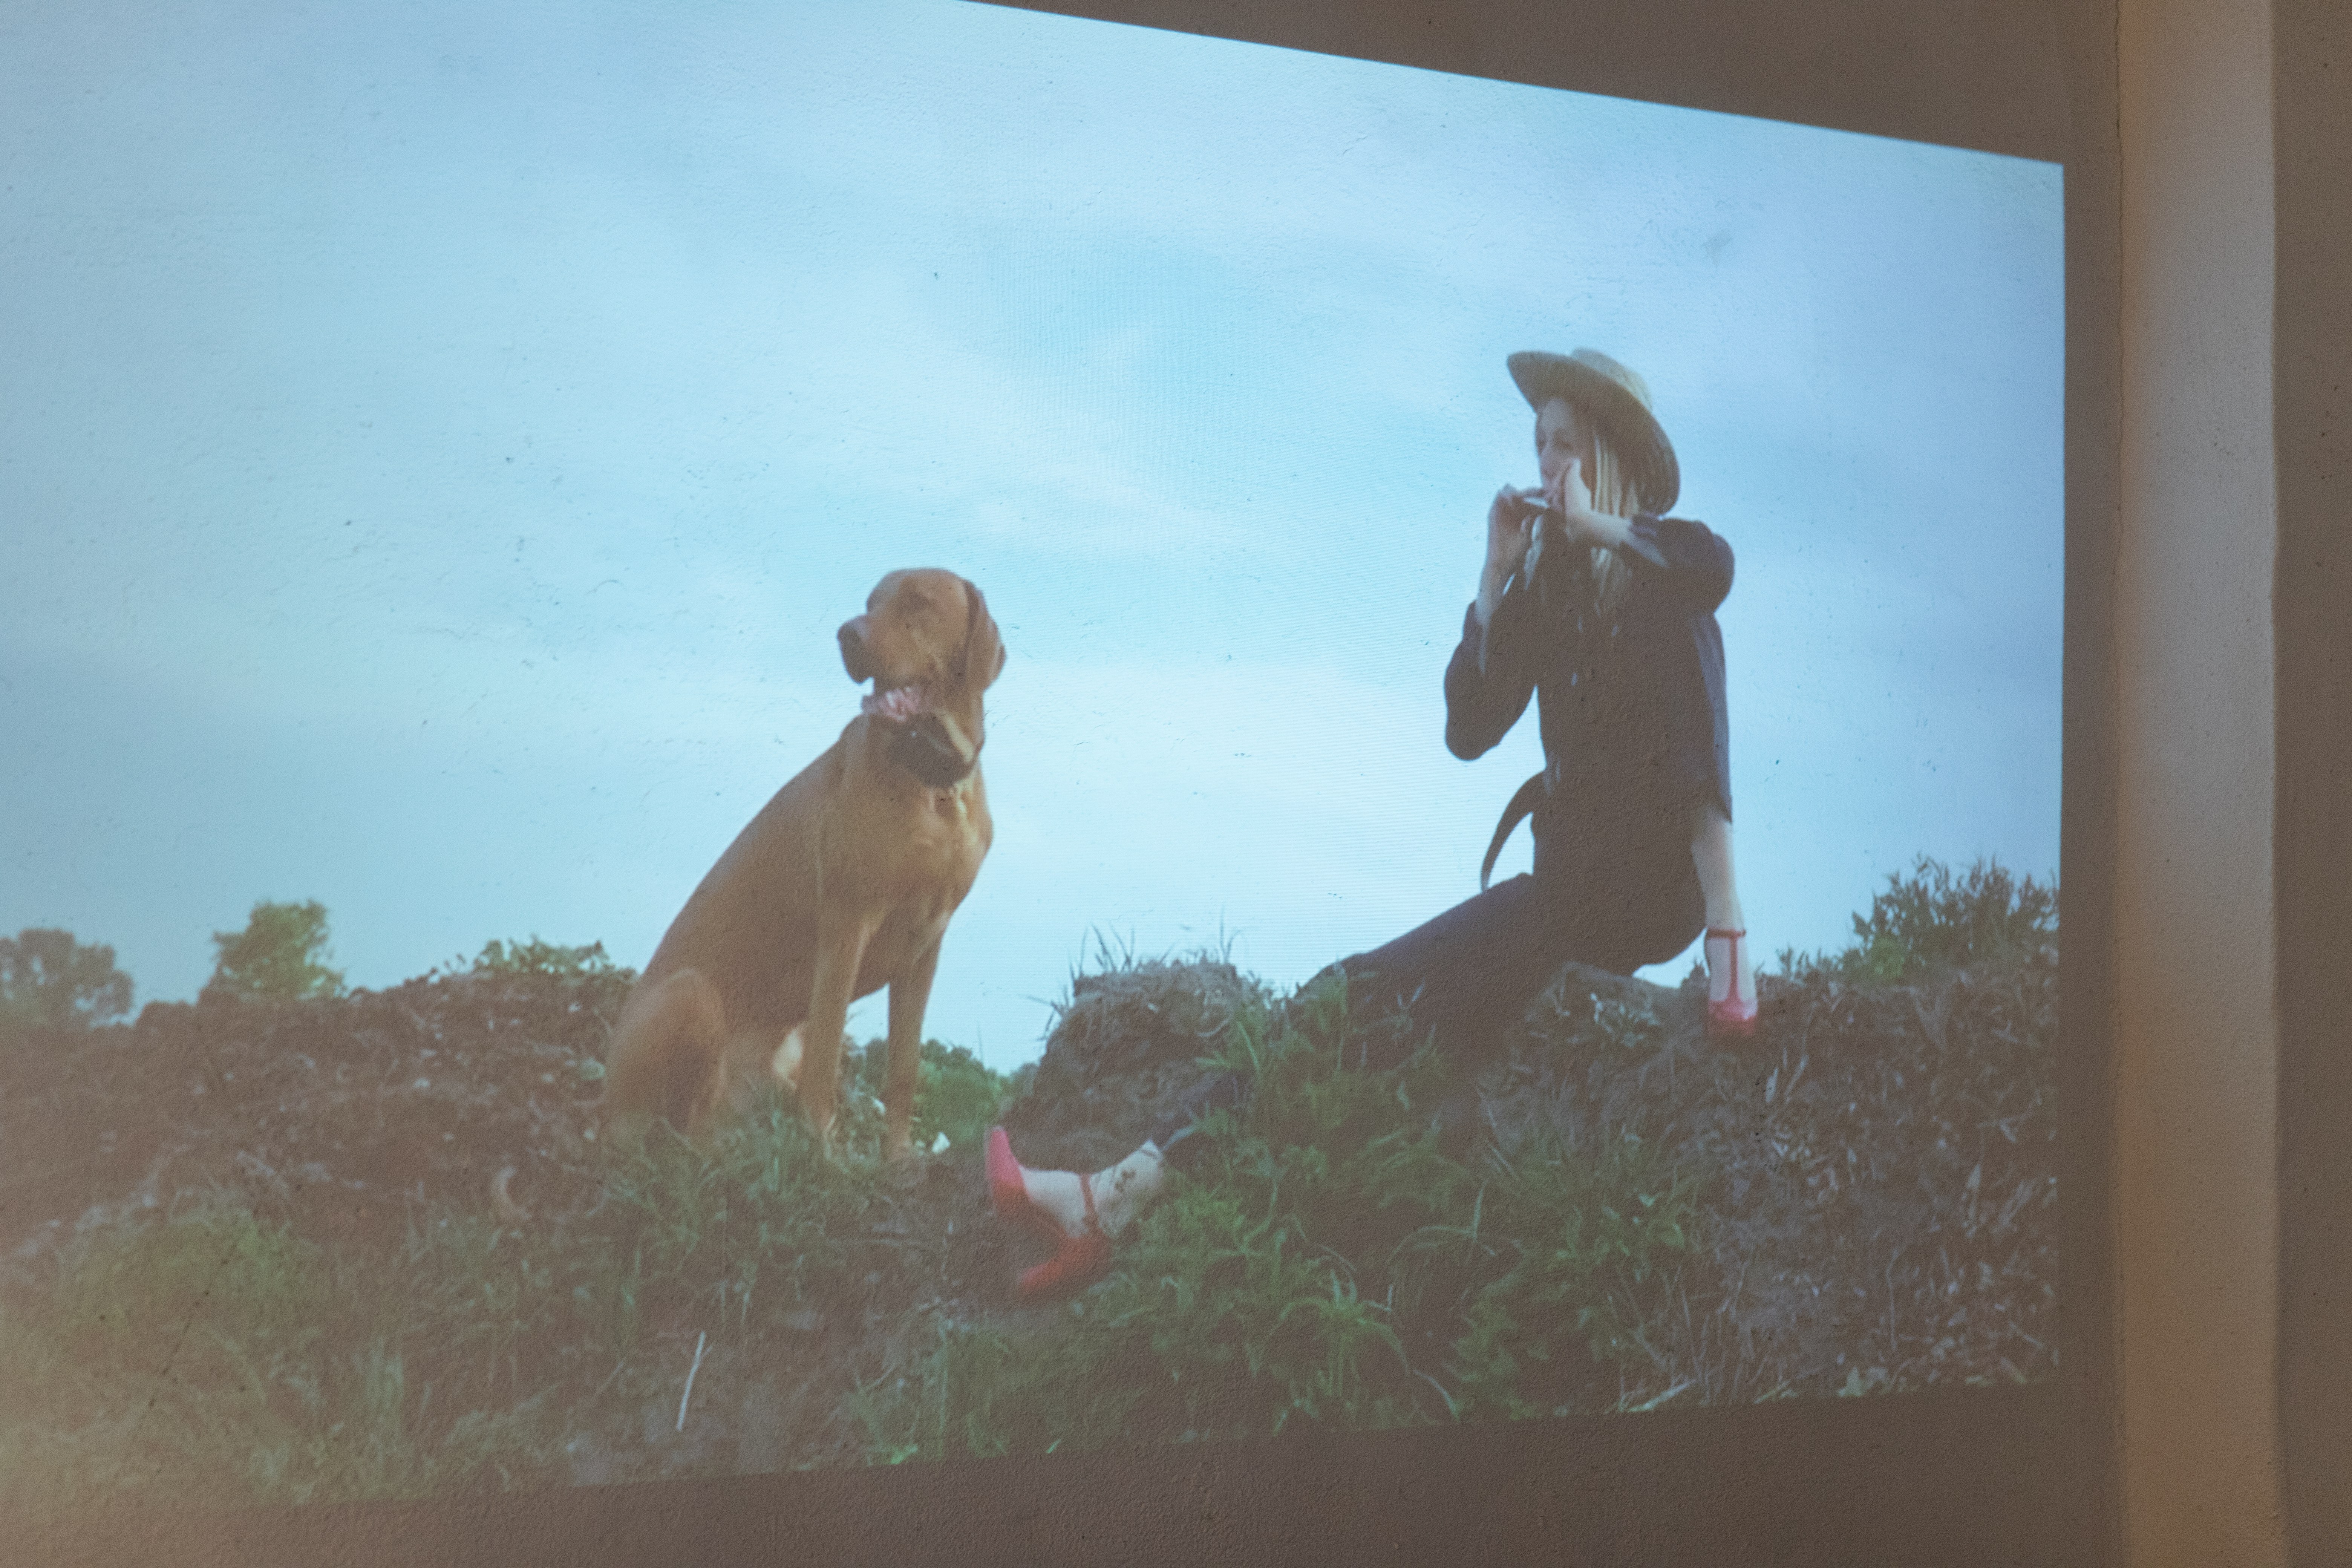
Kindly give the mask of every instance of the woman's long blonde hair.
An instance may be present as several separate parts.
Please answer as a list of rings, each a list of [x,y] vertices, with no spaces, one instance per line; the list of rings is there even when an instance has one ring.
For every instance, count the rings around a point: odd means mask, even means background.
[[[1591,477],[1591,504],[1597,511],[1631,520],[1640,509],[1632,477],[1611,443],[1601,424],[1589,410],[1578,405],[1577,415],[1588,432],[1594,454]],[[1622,605],[1632,583],[1632,572],[1626,562],[1613,550],[1597,546],[1591,548],[1591,578],[1595,605],[1602,617],[1613,616]]]

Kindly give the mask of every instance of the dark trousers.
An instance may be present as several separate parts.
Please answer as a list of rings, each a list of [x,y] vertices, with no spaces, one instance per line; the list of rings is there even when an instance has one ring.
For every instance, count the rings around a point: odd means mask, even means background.
[[[1521,875],[1499,883],[1374,950],[1343,960],[1350,1013],[1375,1016],[1402,1008],[1420,1028],[1388,1044],[1399,1061],[1422,1038],[1433,1038],[1439,1050],[1470,1062],[1493,1047],[1567,962],[1577,962],[1624,975],[1645,963],[1664,962],[1689,945],[1704,928],[1704,901],[1685,846],[1675,845],[1679,857],[1653,868],[1649,879]],[[1151,1136],[1170,1163],[1182,1166],[1199,1143],[1188,1134],[1201,1113],[1243,1103],[1249,1086],[1230,1073],[1208,1077],[1188,1092]],[[1385,1068],[1397,1061],[1371,1059],[1362,1065]]]

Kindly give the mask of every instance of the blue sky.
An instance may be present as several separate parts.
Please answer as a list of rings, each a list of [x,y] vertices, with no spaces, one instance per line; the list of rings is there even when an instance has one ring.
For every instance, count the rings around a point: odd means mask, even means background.
[[[320,899],[352,984],[387,985],[500,937],[592,942],[636,964],[721,847],[855,713],[832,632],[891,567],[946,564],[986,590],[1010,647],[985,757],[998,842],[946,945],[929,1032],[1024,1060],[1097,933],[1149,953],[1229,939],[1237,963],[1286,986],[1467,896],[1496,812],[1538,757],[1532,721],[1474,765],[1444,753],[1439,679],[1473,586],[1493,489],[1535,479],[1529,417],[1501,363],[1516,348],[1599,346],[1643,372],[1683,461],[1682,501],[1738,552],[1725,626],[1742,894],[1763,948],[1835,946],[1884,877],[1921,853],[2054,871],[2059,806],[2063,388],[2060,172],[2052,165],[961,4],[251,5],[219,15],[106,0],[0,19],[0,931],[52,924],[112,945],[146,999],[190,996],[257,899]]]

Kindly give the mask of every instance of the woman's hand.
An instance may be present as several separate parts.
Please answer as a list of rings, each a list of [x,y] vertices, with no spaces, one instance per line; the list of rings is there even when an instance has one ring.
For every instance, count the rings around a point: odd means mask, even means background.
[[[1628,520],[1597,510],[1592,504],[1591,489],[1581,473],[1580,458],[1570,457],[1545,491],[1552,513],[1559,518],[1562,542],[1573,544],[1614,549],[1622,547],[1627,539]]]
[[[1497,491],[1490,506],[1486,558],[1480,578],[1476,605],[1478,618],[1482,626],[1489,621],[1506,584],[1526,557],[1538,514],[1536,502],[1521,491],[1507,485]]]

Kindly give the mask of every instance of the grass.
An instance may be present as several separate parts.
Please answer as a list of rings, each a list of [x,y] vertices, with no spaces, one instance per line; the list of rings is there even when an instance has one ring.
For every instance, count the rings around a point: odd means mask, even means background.
[[[1531,1142],[1503,1161],[1471,1162],[1447,1148],[1432,1113],[1455,1084],[1447,1066],[1423,1048],[1391,1071],[1361,1068],[1367,1037],[1407,1027],[1402,1020],[1354,1018],[1336,980],[1283,1008],[1245,1010],[1207,1065],[1248,1072],[1256,1087],[1244,1110],[1213,1111],[1202,1123],[1205,1153],[1123,1240],[1117,1272],[1036,1330],[939,1321],[916,1363],[864,1386],[854,1402],[876,1460],[1047,1452],[1129,1442],[1269,1436],[1297,1426],[1388,1427],[1549,1411],[1586,1387],[1614,1361],[1636,1352],[1624,1326],[1643,1314],[1643,1294],[1691,1244],[1698,1178],[1632,1144],[1591,1160]]]
[[[0,1319],[8,1370],[5,1405],[25,1418],[0,1439],[9,1492],[37,1497],[69,1471],[79,1483],[131,1481],[184,1498],[295,1503],[329,1499],[416,1497],[520,1479],[535,1412],[528,1400],[434,1413],[431,1386],[411,1373],[412,1347],[445,1345],[455,1358],[473,1354],[514,1307],[490,1289],[467,1311],[473,1284],[453,1290],[463,1252],[418,1240],[392,1269],[363,1268],[262,1220],[229,1194],[209,1194],[156,1220],[127,1215],[90,1230],[64,1252],[47,1303]]]
[[[1785,1050],[1755,1102],[1710,1101],[1717,1142],[1672,1132],[1705,1089],[1647,1002],[1578,994],[1538,1008],[1519,1062],[1577,1114],[1520,1116],[1474,1149],[1440,1113],[1464,1081],[1394,1017],[1365,1016],[1335,979],[1281,1000],[1247,977],[1112,954],[1065,1025],[1121,1071],[1157,1037],[1255,1082],[1247,1103],[1203,1121],[1197,1159],[1121,1240],[1115,1273],[1075,1302],[1024,1310],[946,1287],[940,1244],[906,1237],[916,1205],[980,1217],[967,1189],[914,1197],[880,1176],[879,1042],[848,1060],[836,1162],[822,1158],[780,1099],[696,1150],[663,1130],[614,1148],[592,1144],[572,1200],[541,1183],[530,1223],[502,1223],[482,1197],[415,1203],[386,1240],[345,1246],[268,1194],[219,1187],[95,1221],[0,1292],[0,1507],[126,1482],[180,1497],[262,1502],[398,1498],[660,1473],[688,1368],[707,1346],[698,1411],[761,1378],[823,1363],[778,1463],[914,1460],[1536,1416],[1559,1412],[1916,1386],[2041,1280],[2049,1089],[2025,1064],[2047,1032],[2058,919],[2054,889],[1983,864],[1958,874],[1927,860],[1878,893],[1842,953],[1784,956]],[[1780,1140],[1769,1157],[1816,1187],[1808,1214],[1869,1217],[1854,1196],[1935,1181],[1967,1195],[1919,1258],[1885,1257],[1875,1232],[1825,1230],[1803,1263],[1834,1242],[1885,1276],[1886,1332],[1823,1376],[1742,1343],[1722,1246],[1724,1137]],[[914,1135],[968,1166],[1009,1096],[1044,1068],[1007,1079],[960,1047],[927,1043]],[[627,984],[600,951],[531,942],[488,947],[472,970],[518,994],[552,986],[574,1016],[600,1012]],[[1896,1135],[1872,1120],[1915,1100],[1935,1117]],[[1912,1298],[1940,1303],[1941,1327],[1911,1311]],[[554,1079],[593,1054],[567,1045]]]
[[[238,1194],[214,1193],[159,1216],[131,1209],[92,1228],[57,1257],[46,1289],[0,1316],[1,1496],[55,1495],[63,1477],[130,1479],[173,1496],[276,1503],[402,1498],[565,1480],[571,1439],[670,1378],[656,1354],[662,1331],[689,1321],[743,1343],[782,1335],[781,1322],[834,1290],[881,1204],[873,1171],[880,1114],[860,1097],[845,1108],[843,1163],[824,1160],[780,1098],[698,1151],[663,1129],[610,1154],[593,1221],[541,1228],[505,1226],[474,1208],[438,1205],[419,1213],[393,1253],[327,1248],[259,1215]],[[942,1050],[935,1058],[950,1088],[921,1130],[968,1143],[986,1129],[975,1059]]]

